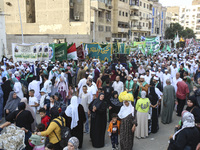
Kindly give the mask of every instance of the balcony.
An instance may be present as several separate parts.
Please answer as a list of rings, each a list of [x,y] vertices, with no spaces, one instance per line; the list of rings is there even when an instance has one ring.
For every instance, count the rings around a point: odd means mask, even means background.
[[[139,6],[138,5],[134,5],[134,4],[129,7],[133,10],[139,10]]]
[[[133,25],[131,29],[135,31],[141,30],[140,29],[141,26],[137,25]]]
[[[131,14],[130,17],[131,20],[139,20],[140,19],[138,14]]]
[[[124,28],[118,27],[118,32],[121,33],[121,32],[124,33],[128,33],[129,28],[128,30],[128,28]]]

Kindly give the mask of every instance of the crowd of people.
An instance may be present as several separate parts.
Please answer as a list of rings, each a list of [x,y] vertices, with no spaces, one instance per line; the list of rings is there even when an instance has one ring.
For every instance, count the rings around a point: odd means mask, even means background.
[[[71,150],[82,149],[84,134],[89,134],[93,148],[100,148],[105,146],[105,137],[106,131],[110,138],[113,149],[132,150],[134,143],[134,138],[142,139],[146,138],[151,134],[159,133],[159,118],[163,124],[169,124],[173,121],[173,112],[181,119],[176,122],[175,133],[169,137],[169,150],[200,150],[200,64],[199,60],[200,56],[200,48],[193,46],[182,49],[173,49],[172,52],[160,52],[153,55],[147,56],[137,52],[127,56],[127,60],[122,63],[119,61],[116,63],[106,62],[101,62],[97,59],[92,58],[78,61],[72,60],[57,61],[15,62],[10,58],[3,57],[0,66],[1,70],[0,75],[0,112],[0,132],[13,122],[25,132],[25,150],[60,150],[65,149]],[[63,141],[63,129],[69,129],[69,136],[68,143]],[[36,119],[37,113],[41,118],[40,122]],[[5,123],[1,122],[3,117],[5,117]]]

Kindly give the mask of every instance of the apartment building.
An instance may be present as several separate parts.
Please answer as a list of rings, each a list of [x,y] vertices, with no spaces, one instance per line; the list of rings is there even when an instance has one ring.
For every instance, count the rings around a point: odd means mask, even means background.
[[[112,20],[112,9],[113,11],[112,1],[110,0],[91,0],[91,33],[92,41],[95,42],[100,42],[98,43],[107,42],[111,42],[112,40],[112,32],[111,28]]]
[[[170,26],[172,19],[172,13],[168,12],[166,12],[166,30],[169,26],[170,28]]]
[[[171,22],[172,23],[179,23],[179,18],[180,14],[179,16],[180,7],[178,6],[173,6],[171,7],[167,7],[167,11],[168,13],[172,13]]]
[[[192,5],[200,5],[200,0],[193,0],[192,3]]]
[[[162,6],[162,4],[158,2],[153,2],[152,17],[152,22],[151,35],[154,36],[158,36],[163,39],[165,35],[166,25],[166,16],[167,8]]]
[[[130,24],[132,33],[132,40],[139,40],[141,36],[150,36],[150,33],[152,24],[151,20],[152,14],[153,2],[150,0],[130,0]]]
[[[91,21],[90,9],[91,1],[89,0],[42,0],[38,1],[34,0],[28,0],[24,1],[19,1],[21,11],[21,15],[24,37],[24,42],[26,43],[33,42],[31,43],[44,42],[52,43],[55,42],[76,42],[78,45],[82,42],[92,42],[91,31]],[[21,30],[19,13],[17,0],[8,0],[10,2],[4,1],[4,7],[5,13],[11,15],[5,17],[7,38],[8,54],[11,54],[11,43],[22,43],[21,36]]]
[[[200,5],[191,5],[189,6],[181,6],[180,9],[179,16],[180,14],[180,19],[179,23],[185,28],[187,27],[192,29],[196,35],[196,38],[199,39],[200,39]]]
[[[130,40],[130,26],[129,22],[130,18],[130,9],[129,0],[113,0],[112,2],[113,6],[112,17],[112,41],[114,41],[125,42]]]

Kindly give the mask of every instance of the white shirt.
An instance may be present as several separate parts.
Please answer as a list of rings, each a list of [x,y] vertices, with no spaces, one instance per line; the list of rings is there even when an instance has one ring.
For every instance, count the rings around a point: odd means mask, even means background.
[[[163,72],[161,71],[159,72],[157,72],[156,75],[157,76],[160,78],[161,82],[163,82]]]
[[[13,89],[14,91],[21,100],[24,96],[22,89],[22,86],[20,82],[15,82]]]
[[[176,77],[175,76],[172,81],[172,85],[174,86],[175,90],[176,93],[177,91],[177,84],[180,80],[181,81],[183,80],[181,78],[176,79]]]
[[[91,95],[88,93],[85,94],[83,91],[80,95],[81,103],[81,104],[83,107],[85,112],[88,112],[88,107],[91,102]]]
[[[44,83],[44,87],[47,91],[47,93],[51,93],[52,82],[50,80],[46,80]]]
[[[178,68],[173,68],[175,67],[171,66],[171,78],[177,77],[176,76],[177,71],[178,73]]]
[[[115,89],[113,90],[118,92],[118,94],[119,94],[124,91],[124,86],[123,82],[120,81],[116,82],[118,81],[114,81],[113,85],[111,86]]]
[[[167,76],[166,74],[163,74],[163,89],[166,85],[166,80],[169,79],[170,79],[171,82],[171,76],[168,72]]]
[[[42,82],[42,80],[40,76],[40,81],[34,80],[33,81],[29,83],[28,90],[30,91],[32,88],[34,91],[34,97],[36,97],[39,101],[40,97],[40,85]]]
[[[87,91],[90,95],[91,97],[91,101],[93,101],[93,95],[96,95],[97,91],[95,86],[94,85],[88,86],[87,84]]]
[[[88,79],[84,78],[80,80],[78,84],[79,94],[83,92],[83,91],[82,89],[84,85],[86,85],[87,80]]]
[[[37,98],[35,97],[29,97],[29,105],[35,105],[37,103],[38,104],[39,103]],[[36,107],[31,107],[35,113],[36,113]]]
[[[150,76],[145,75],[145,81],[149,84],[150,84],[151,76],[149,75]]]

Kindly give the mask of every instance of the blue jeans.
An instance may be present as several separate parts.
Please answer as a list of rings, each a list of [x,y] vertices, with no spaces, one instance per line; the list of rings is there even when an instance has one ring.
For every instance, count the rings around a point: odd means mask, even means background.
[[[3,111],[3,98],[4,97],[0,98],[0,121],[2,119]]]
[[[88,116],[88,112],[85,112],[86,120],[85,126],[85,130],[88,134],[89,132],[89,123]]]
[[[112,134],[111,137],[112,148],[116,148],[116,145],[118,145],[118,134]]]

